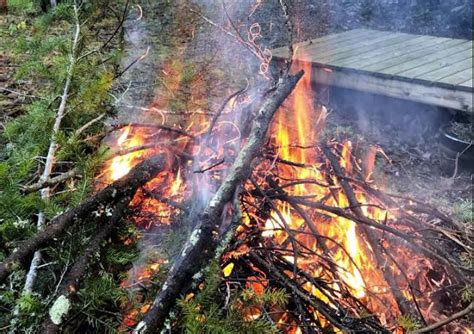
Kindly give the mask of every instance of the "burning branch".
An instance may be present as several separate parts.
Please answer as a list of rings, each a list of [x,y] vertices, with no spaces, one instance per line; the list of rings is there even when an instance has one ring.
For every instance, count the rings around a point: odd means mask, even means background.
[[[377,264],[382,270],[385,279],[390,288],[400,310],[404,314],[415,314],[413,310],[412,310],[408,301],[402,294],[395,281],[393,275],[390,271],[389,266],[385,265],[387,261],[384,257],[378,240],[379,238],[375,235],[373,231],[365,226],[360,226],[360,230],[366,237],[371,248],[372,248]],[[323,151],[330,162],[336,176],[347,198],[350,205],[350,210],[359,218],[366,217],[362,211],[359,203],[350,185],[344,178],[344,174],[338,162],[336,157],[329,147],[323,147]]]
[[[216,234],[221,224],[224,207],[228,204],[234,195],[237,187],[249,177],[251,164],[265,140],[268,129],[273,116],[283,101],[291,92],[304,73],[300,72],[295,75],[282,78],[266,95],[260,108],[257,112],[248,140],[239,153],[226,178],[204,210],[199,216],[199,222],[186,243],[182,252],[171,268],[163,285],[156,296],[150,309],[135,329],[135,333],[151,333],[159,331],[163,325],[170,310],[174,305],[178,296],[188,288],[189,278],[195,274],[208,262],[215,250],[217,243]]]

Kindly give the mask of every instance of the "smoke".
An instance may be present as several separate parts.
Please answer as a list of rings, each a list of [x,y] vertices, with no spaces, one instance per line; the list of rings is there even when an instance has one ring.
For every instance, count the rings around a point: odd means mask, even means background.
[[[192,3],[177,1],[173,9],[175,17],[170,20],[179,20],[175,34],[185,32],[191,37],[176,51],[171,60],[191,63],[196,74],[203,70],[205,74],[199,86],[184,82],[184,73],[179,74],[178,90],[184,89],[190,100],[198,101],[189,109],[211,112],[217,112],[226,98],[237,89],[247,87],[246,101],[239,97],[227,104],[214,128],[210,139],[205,138],[194,153],[194,160],[183,173],[190,188],[199,190],[192,202],[191,216],[207,203],[224,177],[227,169],[239,151],[250,114],[249,104],[259,96],[260,89],[269,82],[260,74],[261,62],[240,42],[229,34],[240,34],[245,41],[251,26],[257,23],[261,29],[261,36],[256,41],[262,49],[286,45],[290,42],[279,0],[196,0]],[[351,29],[364,28],[460,38],[472,38],[472,9],[470,1],[464,0],[439,1],[433,0],[285,0],[289,5],[293,31],[293,41],[297,42]],[[391,124],[398,132],[399,138],[415,141],[434,133],[439,122],[445,121],[446,113],[440,112],[437,108],[343,89],[331,89],[329,102],[339,117],[349,119],[362,133],[371,134],[380,140],[386,140],[386,131],[375,124]],[[154,74],[161,75],[160,45],[153,43],[152,35],[161,31],[148,31],[153,22],[145,22],[151,15],[145,10],[143,20],[137,22],[133,16],[126,24],[127,40],[125,66],[151,46],[150,55],[136,65],[126,76],[124,81],[134,82],[126,95],[126,102],[133,105],[150,106],[150,95],[158,92],[143,87],[153,87],[155,79]],[[133,265],[138,268],[150,257],[149,251],[155,249],[157,237],[152,237],[150,232],[150,237],[140,241],[141,258]],[[124,106],[119,112],[121,120],[133,121],[156,117]],[[212,26],[197,14],[191,15],[192,19],[202,21],[195,30],[187,31],[190,9],[216,24]],[[164,102],[159,91],[154,104],[169,107],[170,100]],[[169,73],[168,78],[174,77],[174,73]],[[166,16],[155,20],[167,20]]]

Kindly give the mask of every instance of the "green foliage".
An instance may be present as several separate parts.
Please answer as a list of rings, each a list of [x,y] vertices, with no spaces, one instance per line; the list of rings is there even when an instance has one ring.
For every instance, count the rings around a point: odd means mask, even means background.
[[[260,317],[254,320],[244,320],[242,314],[242,307],[251,306],[264,307],[267,303],[282,305],[286,303],[288,297],[284,291],[277,290],[273,291],[268,290],[263,294],[258,296],[252,291],[245,290],[240,293],[234,293],[231,297],[227,307],[224,308],[222,299],[223,295],[219,290],[222,282],[220,265],[218,261],[213,261],[208,270],[204,284],[204,288],[194,296],[190,296],[180,299],[178,302],[180,312],[180,324],[185,333],[191,334],[212,333],[225,334],[256,333],[276,333],[277,329],[268,321]]]
[[[24,292],[17,301],[17,304],[22,312],[28,313],[30,314],[39,312],[43,307],[43,305],[38,295],[32,293]]]
[[[472,252],[461,252],[460,257],[460,259],[464,266],[465,266],[470,269],[474,268],[474,258]]]
[[[471,200],[464,200],[455,204],[453,208],[454,212],[454,213],[459,220],[463,222],[468,222],[472,223],[474,222],[473,217],[473,205]]]
[[[413,316],[407,315],[402,315],[397,318],[397,323],[408,332],[411,332],[421,327],[421,325]]]
[[[83,288],[78,292],[79,303],[73,303],[73,308],[72,313],[79,314],[79,323],[87,323],[91,328],[91,332],[104,333],[116,333],[116,328],[120,325],[121,317],[119,310],[121,300],[125,297],[124,293],[120,287],[119,283],[109,272],[100,271],[97,276],[91,277],[85,280]]]
[[[25,15],[35,13],[37,10],[37,3],[39,3],[39,1],[27,0],[8,0],[7,3],[10,13],[22,14]]]
[[[118,265],[123,266],[133,262],[138,256],[138,251],[135,249],[132,250],[128,247],[122,245],[118,245],[114,248],[109,248],[106,255],[106,260],[109,265],[114,266]]]
[[[51,197],[47,203],[41,200],[39,192],[24,194],[21,187],[38,181],[52,136],[52,129],[67,75],[74,27],[72,6],[70,1],[65,1],[44,15],[33,17],[39,13],[39,1],[14,0],[9,2],[11,12],[29,16],[11,17],[6,27],[0,25],[2,49],[6,48],[18,66],[15,71],[15,79],[27,82],[34,90],[35,98],[22,114],[14,119],[3,123],[0,129],[0,259],[11,253],[21,242],[36,231],[37,214],[41,209],[49,219],[75,206],[89,196],[93,188],[93,179],[104,160],[105,150],[99,149],[97,141],[88,141],[89,137],[99,137],[104,131],[103,122],[97,122],[80,134],[76,134],[76,130],[110,109],[109,98],[115,64],[110,60],[106,65],[100,62],[109,56],[105,50],[102,55],[92,54],[80,60],[75,67],[66,109],[59,134],[55,138],[58,144],[54,173],[63,173],[76,166],[81,177],[55,186]],[[27,333],[34,333],[47,315],[48,309],[56,297],[54,292],[63,275],[88,243],[97,227],[86,223],[74,226],[51,247],[42,250],[44,269],[40,270],[35,286],[35,294],[21,294],[26,274],[24,270],[17,270],[9,277],[8,286],[0,286],[0,328],[19,329]],[[73,327],[80,323],[93,328],[92,332],[112,332],[120,322],[119,303],[124,297],[116,271],[132,261],[136,253],[129,248],[111,247],[107,268],[98,266],[99,253],[90,262],[91,272],[100,272],[85,278],[77,300],[73,303],[75,320],[69,325]],[[106,18],[97,10],[97,4],[90,3],[82,7],[81,41],[78,51],[79,56],[102,43],[94,25]],[[103,29],[114,30],[118,19],[113,15],[108,16],[109,23]],[[20,313],[14,317],[11,311],[16,307]],[[114,52],[115,61],[120,53]]]
[[[469,284],[467,284],[461,289],[460,293],[461,299],[463,302],[469,302],[473,301],[474,297],[474,291],[473,287]]]
[[[259,305],[263,305],[267,304],[283,306],[288,302],[289,296],[285,290],[280,289],[276,289],[272,290],[266,289],[263,294],[258,294],[252,289],[244,289],[241,294],[242,300],[248,303],[253,303]]]

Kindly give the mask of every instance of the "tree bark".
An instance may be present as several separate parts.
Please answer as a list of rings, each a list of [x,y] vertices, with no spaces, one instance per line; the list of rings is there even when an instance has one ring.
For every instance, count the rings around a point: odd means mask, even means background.
[[[293,76],[287,76],[279,80],[276,86],[265,95],[263,102],[257,113],[247,142],[239,153],[226,178],[204,210],[198,217],[198,223],[185,245],[181,253],[171,268],[163,285],[157,294],[151,307],[142,320],[135,328],[134,333],[155,333],[160,331],[171,309],[175,304],[177,298],[188,289],[193,276],[202,268],[206,266],[216,249],[218,232],[222,219],[223,210],[235,194],[237,187],[248,178],[251,171],[251,164],[265,140],[268,129],[273,116],[281,104],[292,91],[303,74],[302,70]]]
[[[81,281],[89,266],[91,260],[96,252],[98,252],[103,241],[109,238],[114,228],[122,218],[124,212],[132,197],[130,196],[124,198],[117,204],[111,217],[105,221],[101,221],[99,226],[96,231],[95,235],[86,247],[82,254],[74,264],[69,271],[63,282],[59,287],[56,300],[67,300],[71,304],[73,299],[80,287]],[[60,332],[60,326],[67,317],[70,309],[66,309],[59,318],[52,316],[51,311],[54,307],[54,303],[50,310],[50,313],[47,319],[43,322],[42,329],[42,334],[54,334]]]
[[[160,154],[152,157],[135,166],[128,174],[105,188],[75,208],[54,218],[49,226],[32,237],[27,240],[0,264],[0,283],[4,281],[10,273],[20,267],[24,267],[30,256],[38,249],[50,243],[56,238],[60,236],[68,227],[81,220],[93,214],[99,215],[98,217],[109,215],[112,208],[116,204],[124,197],[133,196],[138,188],[145,184],[164,168],[167,162],[165,154]]]

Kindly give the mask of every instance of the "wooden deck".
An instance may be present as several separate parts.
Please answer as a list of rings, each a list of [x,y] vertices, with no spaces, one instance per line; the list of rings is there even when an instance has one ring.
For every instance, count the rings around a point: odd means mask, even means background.
[[[294,60],[313,63],[313,80],[321,84],[332,85],[405,99],[444,107],[473,112],[473,44],[471,40],[456,39],[392,32],[361,29],[326,36],[294,45]],[[272,51],[274,60],[280,60],[288,57],[288,48],[282,47]]]

